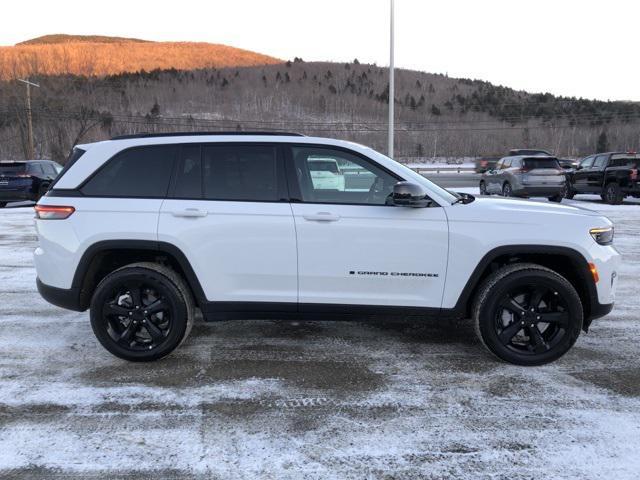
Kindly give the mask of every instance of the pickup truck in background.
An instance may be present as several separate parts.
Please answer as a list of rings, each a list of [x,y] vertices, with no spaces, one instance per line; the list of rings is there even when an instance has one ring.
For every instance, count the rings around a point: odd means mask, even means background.
[[[614,204],[620,204],[626,196],[632,196],[640,198],[640,184],[638,170],[640,163],[640,156],[634,152],[609,152],[588,156],[582,160],[575,171],[570,173],[570,184],[566,197],[572,199],[574,195],[583,193],[600,194],[605,203]]]

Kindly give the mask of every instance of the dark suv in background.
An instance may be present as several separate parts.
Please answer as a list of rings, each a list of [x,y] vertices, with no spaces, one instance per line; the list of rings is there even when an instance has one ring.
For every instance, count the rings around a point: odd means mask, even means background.
[[[7,203],[11,202],[28,201],[37,201],[47,190],[51,184],[62,170],[62,166],[55,162],[47,160],[34,160],[30,161],[0,161],[0,208],[5,207]]]

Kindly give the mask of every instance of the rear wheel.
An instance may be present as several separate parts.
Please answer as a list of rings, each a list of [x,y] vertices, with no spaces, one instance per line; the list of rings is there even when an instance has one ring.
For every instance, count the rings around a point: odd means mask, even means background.
[[[473,307],[473,318],[475,322],[477,334],[488,350],[501,359],[514,364],[528,366],[546,364],[559,358],[571,348],[579,336],[583,320],[583,308],[579,297],[574,287],[563,277],[550,269],[534,264],[514,264],[503,267],[487,278],[478,291]]]
[[[118,357],[131,361],[152,361],[166,356],[181,344],[188,335],[193,323],[194,313],[194,304],[190,291],[182,278],[172,270],[162,265],[151,263],[138,263],[123,267],[107,275],[99,284],[92,298],[90,310],[91,324],[96,337],[109,352]]]
[[[2,208],[6,207],[7,203],[8,202],[0,202],[0,208]]]
[[[556,195],[548,198],[548,200],[553,202],[560,203],[564,197],[564,194],[561,193],[561,194]]]
[[[479,185],[479,190],[481,195],[487,195],[486,183],[483,181],[481,181]]]
[[[622,203],[624,196],[618,183],[613,182],[606,184],[602,197],[606,203],[614,205]]]
[[[503,196],[507,197],[511,197],[513,194],[513,192],[511,184],[508,182],[507,182],[503,185],[502,192]]]

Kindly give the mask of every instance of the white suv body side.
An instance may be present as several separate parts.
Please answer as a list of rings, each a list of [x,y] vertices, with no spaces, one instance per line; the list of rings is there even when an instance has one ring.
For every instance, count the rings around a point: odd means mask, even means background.
[[[179,248],[188,258],[210,301],[284,302],[390,305],[442,308],[453,308],[473,271],[485,254],[495,248],[507,245],[563,246],[574,250],[597,265],[601,277],[610,280],[618,265],[619,257],[614,247],[597,245],[589,234],[589,228],[611,226],[609,219],[587,210],[571,207],[514,200],[479,198],[469,205],[451,204],[440,189],[421,176],[367,147],[339,140],[307,137],[212,137],[193,136],[110,141],[80,146],[87,152],[55,185],[58,190],[74,189],[116,153],[132,146],[197,142],[281,142],[336,146],[350,149],[369,157],[408,180],[421,183],[441,208],[417,209],[354,205],[330,205],[192,200],[120,198],[45,197],[39,202],[44,205],[72,205],[77,211],[65,222],[36,221],[40,243],[35,253],[38,276],[43,283],[61,289],[69,289],[78,264],[87,247],[105,240],[143,240],[168,242]],[[605,305],[614,301],[613,281],[602,281],[597,284],[598,300]],[[376,272],[423,273],[435,275],[430,277],[396,277],[375,275]],[[339,221],[307,220],[314,215],[338,216]],[[345,268],[357,272],[353,277],[345,276]]]
[[[316,311],[337,312],[345,306],[366,306],[371,311],[385,306],[464,315],[478,285],[478,278],[500,254],[521,255],[569,252],[577,263],[597,270],[600,279],[583,294],[583,301],[591,302],[592,317],[601,316],[612,308],[620,257],[613,246],[597,244],[589,229],[612,227],[612,223],[605,217],[586,209],[521,200],[480,197],[469,203],[457,201],[456,197],[418,174],[370,148],[341,140],[286,136],[193,136],[123,139],[78,146],[87,152],[60,177],[52,192],[40,199],[39,206],[72,206],[76,211],[64,221],[35,220],[40,244],[33,255],[41,288],[61,292],[81,289],[80,265],[98,244],[122,242],[169,246],[183,256],[194,278],[189,279],[197,303],[201,309],[246,310],[254,303],[257,312],[273,305],[273,311],[302,313]],[[420,185],[433,203],[431,208],[401,208],[396,206],[291,200],[292,195],[275,201],[215,200],[180,198],[111,198],[86,196],[76,193],[91,176],[117,154],[135,146],[199,144],[257,144],[331,147],[361,156],[399,180]],[[87,302],[72,308],[87,309]],[[296,179],[288,178],[289,190]]]

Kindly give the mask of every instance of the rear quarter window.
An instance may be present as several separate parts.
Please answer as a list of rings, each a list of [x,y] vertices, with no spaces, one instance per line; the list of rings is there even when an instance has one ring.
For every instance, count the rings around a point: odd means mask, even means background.
[[[172,145],[156,146],[138,147],[126,150],[117,154],[111,159],[88,180],[81,189],[83,194],[89,196],[123,197],[140,198],[164,198],[167,193],[173,166],[177,151],[177,147]]]

